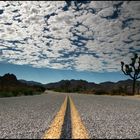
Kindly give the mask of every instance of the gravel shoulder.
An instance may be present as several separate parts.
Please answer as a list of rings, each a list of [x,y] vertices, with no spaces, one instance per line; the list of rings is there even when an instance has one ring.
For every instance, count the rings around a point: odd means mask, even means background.
[[[135,95],[133,96],[126,96],[126,98],[133,99],[135,99],[140,100],[140,95]]]
[[[53,119],[56,114],[59,110],[61,105],[63,102],[65,98],[65,94],[51,94],[47,94],[31,96],[14,97],[6,98],[0,98],[0,138],[8,139],[9,138],[16,138],[20,139],[25,138],[30,139],[28,138],[36,139],[40,139],[44,133],[49,127],[50,123]]]
[[[72,94],[71,95],[72,99],[73,99],[76,106],[87,129],[88,129],[90,136],[90,138],[95,139],[103,138],[104,139],[124,139],[128,138],[130,139],[139,138],[140,140],[140,102],[139,100],[125,97],[119,97],[109,96],[103,95],[105,96],[92,95]]]

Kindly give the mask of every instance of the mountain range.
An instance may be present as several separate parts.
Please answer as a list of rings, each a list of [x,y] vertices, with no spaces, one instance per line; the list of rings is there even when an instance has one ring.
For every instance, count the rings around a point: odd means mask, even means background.
[[[58,82],[54,83],[50,83],[45,85],[46,89],[51,90],[53,90],[61,92],[77,92],[91,94],[109,94],[114,95],[119,94],[131,94],[132,92],[132,87],[133,81],[129,79],[128,80],[124,80],[116,82],[111,82],[109,81],[98,84],[97,84],[93,82],[88,82],[84,80],[75,80],[71,79],[73,80],[62,80]],[[136,92],[139,93],[140,91],[140,81],[137,81],[136,88]]]
[[[43,85],[43,84],[39,82],[32,81],[22,80],[24,79],[19,79],[20,82],[25,84],[33,86],[32,85],[44,86]]]
[[[132,87],[133,81],[129,79],[127,80],[123,80],[116,82],[109,82],[111,81],[103,82],[98,84],[93,82],[89,82],[85,80],[73,80],[75,79],[69,80],[63,80],[56,82],[52,83],[44,84],[38,82],[32,81],[28,81],[21,79],[18,80],[16,76],[14,74],[10,74],[8,73],[3,76],[0,76],[0,96],[11,93],[16,95],[16,96],[24,94],[25,95],[32,94],[38,92],[42,92],[46,90],[52,90],[60,92],[76,92],[86,94],[109,94],[114,95],[119,94],[117,95],[123,94],[127,94],[127,95],[132,93]],[[137,81],[136,87],[136,91],[138,95],[140,92],[140,81]]]

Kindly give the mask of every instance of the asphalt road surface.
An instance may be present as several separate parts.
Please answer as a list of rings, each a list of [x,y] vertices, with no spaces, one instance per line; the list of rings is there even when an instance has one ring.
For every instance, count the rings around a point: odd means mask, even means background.
[[[112,139],[125,139],[127,138],[132,139],[137,138],[135,139],[140,139],[140,100],[134,99],[129,99],[125,97],[113,97],[109,96],[91,95],[78,95],[76,94],[71,96],[80,114],[82,120],[89,132],[90,136],[90,138],[97,139],[95,138]]]
[[[16,138],[20,139],[25,138],[29,138],[40,139],[44,133],[47,128],[48,128],[50,123],[56,114],[59,110],[61,105],[64,101],[65,95],[61,94],[46,94],[48,95],[43,95],[27,96],[19,97],[1,98],[0,101],[0,138],[7,138],[5,139],[12,138]]]
[[[105,138],[127,139],[125,138],[133,139],[135,138],[140,139],[140,100],[132,99],[121,97],[104,96],[92,95],[72,94],[54,93],[49,93],[45,95],[26,96],[20,97],[0,98],[0,138],[19,138],[17,139],[26,138],[39,139],[43,137],[44,132],[48,129],[51,122],[60,108],[65,98],[68,94],[72,99],[81,117],[83,123],[89,132],[90,138],[95,139],[101,138],[105,139]],[[63,127],[63,133],[67,132],[71,128],[70,124],[65,124],[66,122],[71,123],[70,116],[70,110],[69,103],[68,101],[64,124],[68,128],[66,131]],[[69,137],[64,134],[61,136],[66,138],[71,137],[71,130]]]

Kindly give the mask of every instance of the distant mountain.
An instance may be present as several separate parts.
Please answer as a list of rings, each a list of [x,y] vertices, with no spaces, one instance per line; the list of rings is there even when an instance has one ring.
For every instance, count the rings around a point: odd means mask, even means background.
[[[69,80],[62,80],[58,82],[46,84],[47,85],[42,84],[38,82],[33,81],[19,80],[17,78],[14,74],[9,74],[9,73],[2,76],[0,76],[0,97],[11,96],[27,95],[31,95],[45,91],[45,89],[52,90],[60,92],[74,92],[90,94],[97,94],[101,95],[101,94],[122,95],[126,94],[129,95],[132,93],[132,85],[133,81],[129,79],[116,82],[110,82],[110,81],[99,83],[101,84],[97,84],[93,82],[89,82],[84,80],[73,80],[75,79]],[[140,93],[140,81],[137,81],[136,88],[137,93]]]
[[[18,80],[22,83],[24,83],[28,85],[38,85],[43,86],[43,84],[38,82],[32,81],[27,81],[22,79]]]
[[[64,80],[58,81],[60,82],[46,84],[46,85],[45,87],[49,90],[53,90],[61,92],[86,92],[86,94],[88,90],[89,91],[95,87],[97,89],[101,87],[99,85],[94,83],[90,83],[84,80],[77,80],[71,79],[73,80]]]
[[[18,80],[16,76],[13,74],[8,74],[10,73],[3,75],[5,76],[0,76],[0,97],[18,96],[21,95],[31,95],[39,93],[45,91],[45,88],[41,85],[40,85],[35,82],[34,83],[29,82],[31,84],[28,84],[28,82],[24,82],[23,83],[24,79],[21,83],[21,80]]]
[[[7,87],[9,87],[14,86],[12,87],[16,86],[20,86],[23,85],[19,82],[14,74],[8,74],[10,73],[6,74],[5,75],[0,77],[0,88]]]
[[[116,82],[111,82],[109,81],[98,84],[90,82],[89,82],[82,80],[64,80],[58,81],[60,82],[46,84],[45,87],[49,90],[53,90],[63,92],[77,92],[93,94],[120,94],[124,93],[127,94],[131,94],[132,90],[132,85],[133,81],[129,79],[128,80],[124,80]],[[140,81],[137,82],[137,87],[136,87],[138,91],[140,88]]]
[[[126,92],[124,93],[131,94],[132,93],[132,89],[133,81],[129,79],[127,80],[123,80],[116,82],[108,82],[100,83],[100,84],[102,88],[102,90],[104,90],[108,92],[112,92],[117,93]],[[136,89],[139,90],[140,86],[140,81],[137,81]]]

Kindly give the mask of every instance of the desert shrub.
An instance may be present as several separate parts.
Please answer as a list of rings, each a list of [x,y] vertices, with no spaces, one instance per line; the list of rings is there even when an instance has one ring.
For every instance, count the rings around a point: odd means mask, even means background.
[[[21,91],[25,96],[29,95],[33,95],[33,91],[30,89],[24,89]]]
[[[102,90],[98,90],[93,93],[96,95],[101,95],[110,94],[106,91]]]
[[[18,91],[14,91],[12,92],[13,96],[18,96],[19,92]]]
[[[10,97],[14,96],[12,92],[0,92],[0,97]]]

